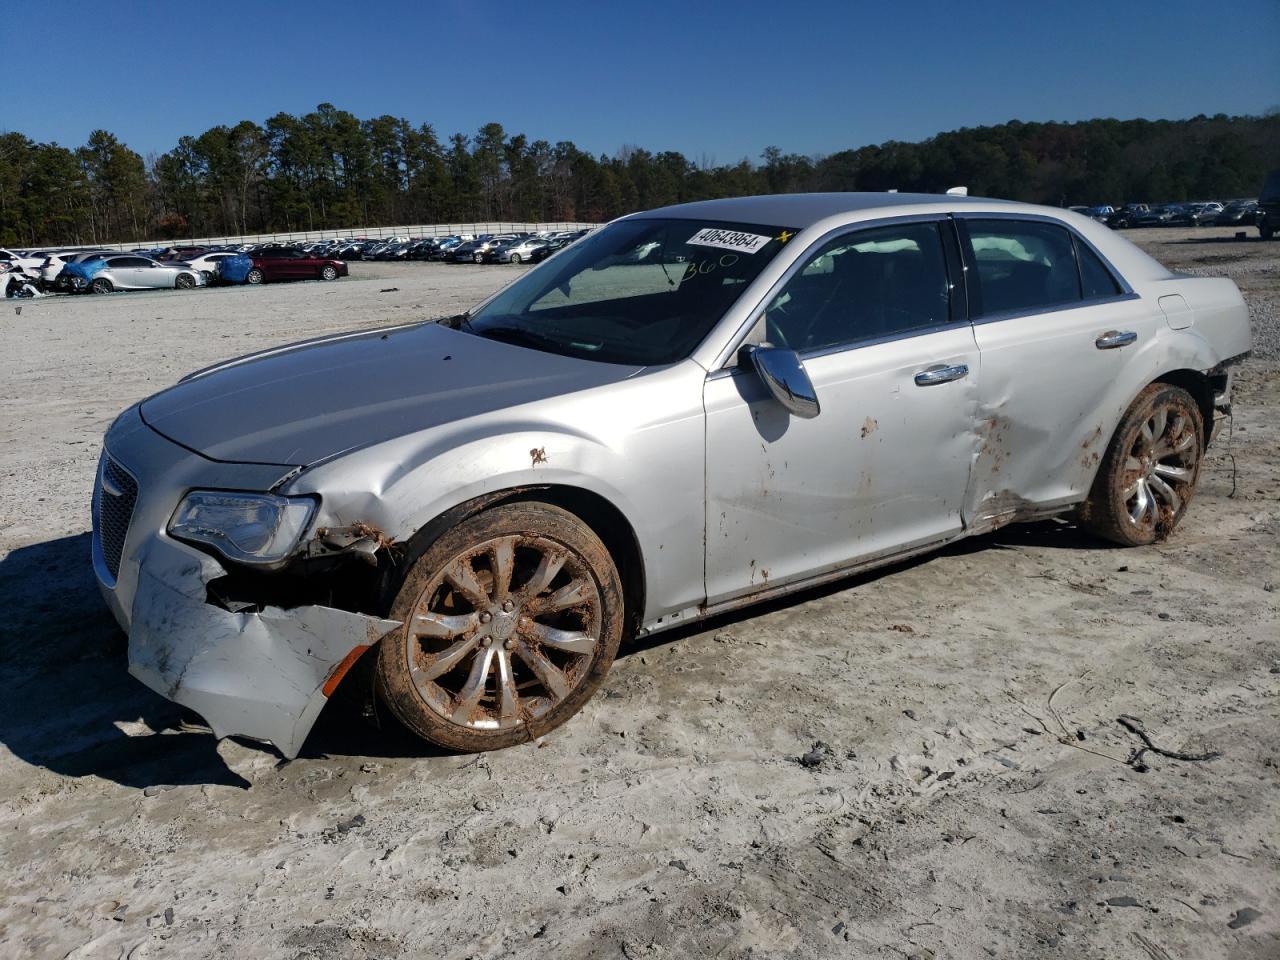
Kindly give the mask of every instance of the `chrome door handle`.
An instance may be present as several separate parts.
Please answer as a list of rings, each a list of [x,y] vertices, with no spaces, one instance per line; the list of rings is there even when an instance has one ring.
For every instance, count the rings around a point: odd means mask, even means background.
[[[1101,350],[1120,348],[1136,341],[1138,335],[1133,331],[1117,331],[1113,330],[1105,333],[1096,338],[1095,346]]]
[[[964,363],[950,366],[942,365],[932,366],[915,374],[914,381],[918,386],[928,386],[950,382],[967,376],[969,369]]]

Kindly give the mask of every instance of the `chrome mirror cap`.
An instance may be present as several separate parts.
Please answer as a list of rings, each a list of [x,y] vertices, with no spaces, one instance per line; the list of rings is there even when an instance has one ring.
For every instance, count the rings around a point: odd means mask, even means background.
[[[791,413],[800,418],[811,419],[819,415],[820,407],[816,392],[799,356],[795,351],[766,345],[751,348],[749,352],[754,368],[774,397]]]

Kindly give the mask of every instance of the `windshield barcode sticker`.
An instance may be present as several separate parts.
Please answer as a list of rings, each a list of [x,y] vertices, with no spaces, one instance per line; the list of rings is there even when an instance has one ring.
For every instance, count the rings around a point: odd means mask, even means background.
[[[699,231],[686,242],[691,245],[705,246],[753,254],[771,241],[772,237],[721,229],[709,228]]]

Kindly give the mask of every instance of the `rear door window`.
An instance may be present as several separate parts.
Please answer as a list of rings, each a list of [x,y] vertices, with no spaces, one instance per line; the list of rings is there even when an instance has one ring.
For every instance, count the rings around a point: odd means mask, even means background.
[[[1098,255],[1088,246],[1076,238],[1075,243],[1084,300],[1103,299],[1119,295],[1122,291],[1114,277]]]
[[[1000,219],[988,220],[964,218],[970,249],[978,280],[976,297],[971,296],[971,313],[975,318],[1010,313],[1033,312],[1065,305],[1082,300],[1080,276],[1077,267],[1072,235],[1066,228],[1049,223]]]

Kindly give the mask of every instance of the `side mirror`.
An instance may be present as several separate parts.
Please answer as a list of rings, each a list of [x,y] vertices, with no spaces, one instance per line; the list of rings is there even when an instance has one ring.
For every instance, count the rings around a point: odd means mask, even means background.
[[[795,351],[776,347],[750,347],[749,355],[756,371],[776,400],[797,417],[811,419],[819,415],[820,407],[816,392],[799,356]]]

